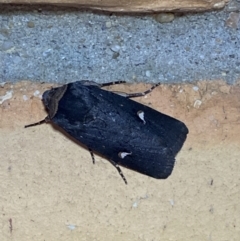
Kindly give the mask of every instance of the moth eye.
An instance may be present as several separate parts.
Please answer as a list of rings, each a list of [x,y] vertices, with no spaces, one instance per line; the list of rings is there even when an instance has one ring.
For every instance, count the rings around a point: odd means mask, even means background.
[[[126,156],[131,155],[132,155],[132,153],[124,152],[119,152],[118,154],[119,158],[124,159]]]
[[[146,122],[144,118],[144,112],[141,110],[137,112],[138,117],[142,120],[145,125],[146,123]]]

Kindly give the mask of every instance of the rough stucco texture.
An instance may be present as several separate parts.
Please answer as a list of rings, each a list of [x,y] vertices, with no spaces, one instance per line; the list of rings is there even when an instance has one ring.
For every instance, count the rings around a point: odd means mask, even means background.
[[[48,124],[26,129],[22,126],[42,119],[46,115],[39,96],[52,85],[22,82],[13,85],[7,84],[0,88],[0,151],[1,155],[0,168],[0,240],[48,241],[101,240],[130,240],[161,240],[198,241],[209,240],[213,241],[240,240],[240,166],[239,162],[240,150],[240,87],[227,85],[220,81],[210,83],[205,81],[194,84],[174,85],[161,85],[146,97],[137,100],[185,122],[190,132],[184,147],[178,155],[173,174],[166,180],[156,180],[122,168],[129,184],[125,185],[117,172],[109,162],[97,156],[95,165],[93,165],[89,153]],[[148,89],[148,85],[122,85],[115,88],[122,91],[133,92]]]

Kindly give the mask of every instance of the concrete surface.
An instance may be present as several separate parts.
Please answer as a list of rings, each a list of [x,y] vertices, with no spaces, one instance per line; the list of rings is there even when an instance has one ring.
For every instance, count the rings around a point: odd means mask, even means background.
[[[27,129],[23,129],[24,125],[40,120],[46,116],[40,98],[43,91],[51,87],[51,84],[42,84],[26,82],[7,84],[0,88],[0,151],[1,155],[0,170],[0,241],[16,240],[33,241],[65,241],[69,240],[134,241],[162,240],[185,241],[240,241],[240,166],[239,162],[240,150],[240,85],[227,85],[220,81],[204,81],[193,84],[171,85],[161,85],[150,94],[137,100],[162,112],[175,117],[185,122],[189,129],[189,133],[186,143],[177,157],[177,161],[172,174],[167,180],[156,180],[122,168],[129,184],[125,184],[115,169],[108,161],[96,156],[96,164],[93,165],[89,153],[47,124]],[[146,85],[129,85],[125,84],[114,88],[128,93],[147,89]]]
[[[125,80],[131,82],[170,82],[223,79],[232,84],[240,78],[240,54],[239,5],[239,1],[235,0],[234,4],[224,10],[226,11],[196,14],[176,15],[173,22],[162,24],[157,22],[154,15],[124,15],[118,14],[85,12],[74,9],[34,6],[26,7],[20,6],[16,7],[0,5],[0,82],[11,81],[30,80],[61,83],[83,79],[89,79],[101,82],[106,82],[114,80]],[[226,22],[230,15],[230,11],[236,11],[235,25],[226,26]]]

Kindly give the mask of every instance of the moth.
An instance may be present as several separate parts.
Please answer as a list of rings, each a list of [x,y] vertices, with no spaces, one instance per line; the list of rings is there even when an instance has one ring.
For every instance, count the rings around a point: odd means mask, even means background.
[[[123,81],[100,84],[86,80],[82,80],[67,84],[44,92],[42,100],[48,114],[46,118],[36,123],[25,126],[26,128],[47,122],[57,125],[82,144],[90,151],[92,158],[94,164],[94,153],[98,153],[107,159],[110,163],[114,165],[127,185],[127,181],[122,172],[120,166],[124,167],[148,176],[159,179],[166,179],[172,172],[174,165],[176,156],[182,147],[186,139],[188,133],[188,129],[184,123],[174,118],[157,111],[147,106],[132,100],[132,98],[146,95],[159,85],[158,83],[146,91],[141,93],[126,93],[109,91],[102,89],[102,87],[123,83]]]

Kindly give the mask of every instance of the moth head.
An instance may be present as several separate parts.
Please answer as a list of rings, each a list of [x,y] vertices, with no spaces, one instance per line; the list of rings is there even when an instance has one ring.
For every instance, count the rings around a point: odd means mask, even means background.
[[[48,90],[43,93],[42,100],[44,105],[47,110],[49,110],[49,104],[51,101],[51,96],[50,98],[51,94],[51,93],[54,89],[50,90]]]
[[[63,85],[62,87],[54,88],[53,88],[50,90],[45,91],[43,94],[42,100],[45,107],[48,113],[48,116],[44,119],[35,123],[29,124],[30,125],[25,125],[25,129],[26,128],[34,126],[50,121],[55,115],[57,113],[59,101],[60,101],[67,89],[67,86],[69,85]]]
[[[60,101],[67,89],[67,85],[63,85],[62,87],[54,88],[53,88],[50,90],[48,90],[43,93],[43,97],[42,100],[45,107],[48,113],[48,118],[51,120],[55,115],[57,113],[59,101]]]

